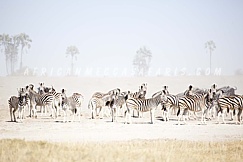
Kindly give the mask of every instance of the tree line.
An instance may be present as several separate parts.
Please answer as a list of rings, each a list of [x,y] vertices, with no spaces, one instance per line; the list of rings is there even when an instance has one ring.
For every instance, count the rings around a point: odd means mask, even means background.
[[[5,55],[5,59],[6,69],[7,75],[13,75],[15,71],[16,65],[18,61],[18,55],[20,55],[20,60],[19,69],[20,73],[23,67],[23,61],[22,57],[25,52],[26,54],[29,48],[30,50],[32,41],[28,35],[24,33],[22,33],[15,35],[11,36],[8,34],[1,34],[0,37],[0,48],[1,52]],[[152,52],[144,46],[142,47],[141,47],[137,50],[132,63],[134,68],[135,75],[140,76],[144,76],[148,75],[149,70],[152,57]],[[74,57],[77,61],[77,55],[79,54],[79,50],[76,46],[72,45],[67,47],[66,52],[66,56],[71,56],[71,75],[73,75],[74,61]],[[214,42],[212,40],[206,42],[205,45],[206,50],[209,51],[210,57],[210,73],[211,71],[211,57],[212,53],[216,47]]]
[[[18,56],[20,53],[20,60],[19,69],[20,71],[23,67],[23,61],[22,57],[24,53],[27,53],[27,50],[31,48],[31,43],[32,41],[28,35],[24,33],[22,33],[15,35],[11,36],[8,34],[1,34],[0,37],[0,44],[1,52],[5,55],[5,59],[6,69],[7,75],[10,75],[14,73],[15,71],[16,65],[18,61]]]

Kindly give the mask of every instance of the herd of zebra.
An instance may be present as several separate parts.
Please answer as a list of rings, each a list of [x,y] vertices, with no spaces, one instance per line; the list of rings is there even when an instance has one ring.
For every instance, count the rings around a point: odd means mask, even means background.
[[[171,114],[173,113],[178,116],[178,125],[182,119],[184,123],[192,117],[196,119],[198,118],[197,114],[201,113],[201,122],[204,123],[208,120],[217,116],[219,121],[220,116],[222,116],[223,123],[225,123],[224,116],[230,113],[232,121],[234,115],[236,124],[242,124],[243,95],[235,94],[236,87],[226,86],[218,89],[215,83],[208,89],[193,88],[190,84],[189,88],[185,92],[174,95],[170,94],[168,90],[168,86],[164,86],[163,89],[153,94],[151,98],[146,98],[147,84],[143,83],[137,92],[123,91],[123,92],[118,88],[111,90],[106,93],[97,92],[93,94],[87,105],[91,112],[91,119],[98,118],[96,117],[102,118],[106,109],[106,116],[111,118],[112,122],[117,121],[117,117],[121,111],[125,119],[125,123],[132,123],[131,118],[133,113],[134,117],[134,112],[138,112],[138,117],[141,117],[144,112],[150,112],[151,123],[155,123],[155,111],[160,104],[163,115],[163,120],[168,121]],[[47,113],[47,107],[51,112],[51,118],[57,118],[63,111],[63,122],[66,122],[67,112],[71,111],[72,117],[72,121],[74,120],[74,116],[78,116],[80,122],[81,110],[81,105],[83,104],[84,98],[80,93],[73,93],[70,97],[66,97],[64,88],[60,93],[55,91],[53,87],[49,88],[44,86],[44,83],[41,83],[37,93],[34,89],[34,85],[31,84],[23,88],[18,89],[18,96],[13,96],[8,100],[9,104],[11,121],[16,121],[16,112],[18,109],[18,117],[19,121],[23,121],[25,112],[25,108],[29,110],[29,117],[37,118],[37,106],[40,106],[41,114],[42,115]]]

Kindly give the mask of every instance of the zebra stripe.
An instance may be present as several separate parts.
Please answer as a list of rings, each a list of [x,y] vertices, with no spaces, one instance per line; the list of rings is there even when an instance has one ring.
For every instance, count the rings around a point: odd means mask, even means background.
[[[56,111],[55,107],[57,106],[55,103],[55,97],[51,94],[46,94],[40,95],[34,91],[32,90],[29,91],[30,103],[30,107],[31,111],[30,118],[32,115],[32,110],[33,112],[33,116],[36,117],[37,117],[36,113],[37,109],[36,110],[37,106],[51,106],[52,114],[53,117],[57,117]]]
[[[107,95],[115,95],[113,94],[119,95],[120,94],[120,90],[121,89],[118,88],[108,91],[108,93],[105,93],[97,92],[92,95],[92,99],[93,97],[100,98],[101,98]]]
[[[180,123],[180,119],[183,118],[184,123],[186,123],[185,120],[184,116],[187,111],[190,111],[194,113],[197,112],[202,112],[202,117],[201,122],[204,123],[205,123],[205,116],[206,112],[205,110],[212,104],[209,104],[211,97],[212,96],[208,93],[206,94],[196,94],[193,96],[186,96],[179,98],[179,102],[178,100],[179,106],[179,110],[177,114],[178,116],[178,124]]]
[[[121,93],[123,94],[113,98],[113,103],[111,103],[110,107],[111,109],[112,117],[112,121],[113,123],[116,119],[118,115],[119,110],[122,109],[123,105],[125,105],[126,101],[128,98],[129,93]],[[124,114],[123,112],[122,114]]]
[[[56,109],[57,115],[58,117],[60,113],[60,112],[62,108],[61,109],[62,105],[62,94],[58,92],[56,92],[56,90],[52,87],[49,93],[50,94],[54,96],[55,100],[56,101],[54,101],[57,108],[56,107],[57,111]],[[45,111],[46,113],[46,110]]]
[[[240,123],[240,116],[242,112],[243,102],[243,97],[238,95],[234,95],[236,96],[228,96],[222,97],[218,99],[218,124],[219,122],[219,118],[221,114],[223,122],[224,123],[225,123],[224,116],[227,112],[227,110],[229,110],[231,114],[233,114],[233,112],[234,110],[236,115],[235,116],[236,125],[238,123]],[[232,115],[231,118],[233,120],[232,116],[234,115]]]
[[[151,121],[152,125],[154,122],[154,112],[157,107],[161,102],[162,101],[161,96],[161,95],[158,96],[154,98],[146,99],[133,98],[129,98],[126,102],[127,110],[128,115],[129,113],[129,119],[131,124],[131,112],[129,111],[133,110],[136,110],[140,112],[145,112],[150,111]],[[124,122],[127,123],[127,121]]]
[[[102,109],[104,106],[108,106],[107,105],[111,100],[112,99],[110,95],[105,95],[105,96],[101,98],[93,97],[91,98],[89,102],[88,107],[91,111],[91,119],[94,119],[94,111],[96,111],[96,116],[99,115],[97,111],[97,109],[100,109],[99,114],[101,111],[102,115],[101,113],[101,118],[103,118],[103,113]]]
[[[70,110],[72,113],[72,122],[74,121],[74,117],[76,114],[79,118],[79,122],[80,121],[81,111],[81,107],[83,100],[84,99],[82,95],[78,93],[73,93],[73,95],[67,98],[63,104],[63,109],[62,109],[64,113],[64,117],[63,122],[66,122],[67,110]]]
[[[15,114],[18,109],[19,98],[15,96],[11,96],[9,100],[8,101],[10,113],[11,122],[12,121],[16,122],[16,118]]]
[[[21,94],[19,97],[18,107],[18,111],[19,115],[18,115],[21,122],[24,118],[24,114],[25,110],[24,109],[26,105],[26,95],[22,96]]]
[[[174,114],[179,108],[179,98],[175,95],[168,94],[167,97],[167,102],[162,104],[162,108],[164,121],[169,121],[169,116],[171,109],[174,110]]]

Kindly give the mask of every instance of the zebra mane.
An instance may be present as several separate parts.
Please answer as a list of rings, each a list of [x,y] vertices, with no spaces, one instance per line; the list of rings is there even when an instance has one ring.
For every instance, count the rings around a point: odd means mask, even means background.
[[[162,94],[162,91],[158,91],[160,92],[156,92],[156,93],[152,95],[152,98],[154,98]]]

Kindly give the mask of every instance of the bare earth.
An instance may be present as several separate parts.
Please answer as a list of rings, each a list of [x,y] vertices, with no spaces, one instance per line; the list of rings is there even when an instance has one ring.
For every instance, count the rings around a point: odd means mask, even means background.
[[[229,115],[226,119],[226,124],[216,124],[216,120],[208,121],[206,125],[201,125],[199,120],[189,120],[186,125],[177,125],[177,119],[174,114],[169,122],[162,121],[160,107],[158,107],[156,114],[156,123],[152,125],[150,123],[149,113],[145,113],[143,118],[132,118],[133,124],[124,124],[125,118],[119,116],[117,122],[112,123],[111,118],[106,116],[102,119],[97,119],[91,120],[88,108],[88,102],[93,93],[97,91],[106,92],[115,88],[119,88],[123,91],[130,90],[134,92],[138,90],[138,86],[144,82],[148,83],[148,91],[147,98],[151,97],[153,93],[159,91],[163,85],[168,85],[171,94],[176,94],[182,92],[187,88],[189,84],[193,84],[195,87],[208,88],[215,82],[219,87],[228,85],[237,87],[237,94],[243,94],[243,76],[211,77],[199,77],[168,77],[134,78],[97,78],[55,77],[51,78],[43,77],[4,77],[0,78],[0,139],[13,138],[29,140],[42,140],[52,142],[77,142],[96,141],[100,142],[105,141],[124,141],[136,139],[171,139],[197,141],[216,141],[243,140],[243,125],[235,125],[233,121],[229,121]],[[7,101],[10,96],[17,95],[17,88],[22,87],[28,84],[33,83],[37,87],[39,82],[44,82],[46,86],[54,86],[59,92],[62,88],[66,88],[68,96],[75,92],[82,93],[85,99],[82,109],[81,123],[76,117],[75,122],[62,123],[63,118],[52,119],[49,115],[44,116],[40,116],[36,119],[26,118],[23,123],[18,123],[10,122],[9,110]],[[69,120],[72,120],[69,115]],[[28,115],[26,111],[26,116]]]

